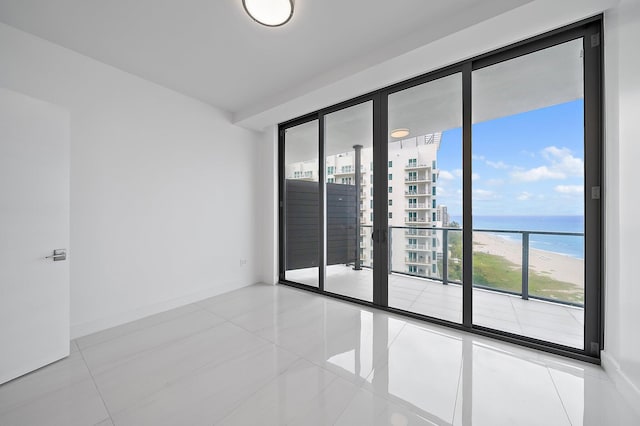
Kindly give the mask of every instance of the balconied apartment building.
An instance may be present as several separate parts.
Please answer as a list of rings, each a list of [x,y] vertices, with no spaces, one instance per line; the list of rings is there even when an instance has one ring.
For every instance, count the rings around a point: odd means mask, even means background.
[[[434,133],[389,142],[387,175],[388,185],[388,218],[390,242],[390,271],[426,277],[441,278],[437,260],[442,258],[441,232],[427,228],[440,228],[448,225],[447,207],[437,203],[437,184],[439,172],[437,165],[437,159],[442,133]],[[359,240],[357,245],[363,266],[372,266],[373,250],[371,232],[374,221],[373,206],[374,191],[373,184],[376,173],[373,169],[372,148],[368,147],[361,150],[361,174],[359,194],[359,211],[361,228],[357,233]],[[326,182],[345,185],[355,185],[355,152],[351,151],[326,157]],[[288,164],[285,171],[287,179],[295,180],[318,181],[317,160],[311,160]]]

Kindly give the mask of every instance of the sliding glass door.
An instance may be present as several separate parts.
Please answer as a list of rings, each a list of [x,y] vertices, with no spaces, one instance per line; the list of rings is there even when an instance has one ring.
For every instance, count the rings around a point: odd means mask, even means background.
[[[598,360],[602,342],[600,265],[601,261],[601,81],[600,20],[594,19],[403,82],[280,125],[280,282],[311,289],[321,293],[517,343],[591,361]]]
[[[478,325],[580,349],[584,349],[584,301],[585,147],[584,122],[585,110],[584,87],[584,38],[580,38],[474,70],[472,74],[473,100],[473,189],[473,280],[475,290],[473,300],[473,323]]]
[[[459,218],[462,210],[462,77],[460,71],[388,94],[388,189],[389,256],[391,274],[388,280],[388,306],[410,312],[457,323],[462,323],[462,222]]]
[[[318,120],[311,120],[282,131],[281,165],[282,164],[281,192],[284,209],[280,224],[286,224],[283,229],[285,238],[280,253],[282,273],[286,280],[317,288],[319,284],[321,259],[320,258],[320,210],[319,159],[318,155],[319,141]]]
[[[374,228],[374,199],[373,182],[374,178],[373,161],[373,101],[368,101],[324,115],[325,165],[326,174],[325,183],[325,199],[326,223],[325,227],[326,255],[324,287],[325,291],[369,302],[373,301],[374,246],[371,236]]]

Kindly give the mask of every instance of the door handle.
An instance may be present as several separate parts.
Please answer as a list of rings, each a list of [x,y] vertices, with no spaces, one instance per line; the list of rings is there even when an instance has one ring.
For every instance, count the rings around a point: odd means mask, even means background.
[[[66,249],[55,249],[52,255],[44,257],[46,258],[44,259],[51,259],[54,261],[62,261],[66,260]]]
[[[375,242],[381,242],[385,243],[387,239],[387,230],[378,230],[380,229],[373,231],[371,235],[371,239]]]

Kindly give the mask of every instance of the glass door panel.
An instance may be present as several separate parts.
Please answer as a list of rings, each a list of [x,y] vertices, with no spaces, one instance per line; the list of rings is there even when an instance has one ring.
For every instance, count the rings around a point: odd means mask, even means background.
[[[473,322],[478,325],[580,349],[584,347],[584,157],[584,116],[583,39],[581,38],[476,70],[472,73],[473,101],[473,233]]]
[[[325,115],[325,160],[326,176],[325,180],[326,220],[326,264],[324,286],[325,291],[367,301],[373,301],[373,258],[374,254],[372,236],[374,222],[373,205],[373,102],[369,101]]]
[[[319,249],[320,245],[319,218],[318,142],[319,133],[318,120],[314,120],[285,130],[284,155],[285,243],[285,280],[316,287],[319,285]]]
[[[388,304],[392,307],[458,323],[462,321],[462,136],[462,77],[458,73],[390,94],[388,98],[388,191],[389,257]]]

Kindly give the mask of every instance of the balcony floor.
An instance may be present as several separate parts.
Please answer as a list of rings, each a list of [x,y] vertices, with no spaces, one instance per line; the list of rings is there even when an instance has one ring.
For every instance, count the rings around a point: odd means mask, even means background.
[[[480,289],[473,289],[473,318],[474,324],[576,348],[583,349],[584,310],[581,308],[531,299],[525,300],[518,296]],[[453,284],[445,285],[438,281],[392,273],[389,278],[389,306],[400,309],[458,323],[462,323],[462,286]],[[372,301],[373,277],[372,270],[367,268],[357,271],[350,266],[340,265],[327,266],[327,277],[324,290],[367,301]],[[288,280],[317,287],[317,268],[288,271],[286,276]]]

